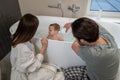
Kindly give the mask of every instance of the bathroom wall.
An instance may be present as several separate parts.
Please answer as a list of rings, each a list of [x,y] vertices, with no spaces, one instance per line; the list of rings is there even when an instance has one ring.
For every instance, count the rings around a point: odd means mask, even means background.
[[[10,43],[10,34],[9,30],[10,26],[18,20],[21,16],[20,10],[18,2],[18,0],[0,0],[0,60],[9,52],[11,48]]]
[[[31,13],[37,15],[53,16],[62,16],[61,9],[53,8],[49,8],[48,5],[58,6],[56,5],[59,3],[61,3],[61,6],[63,10],[63,17],[78,17],[85,16],[86,14],[88,3],[89,0],[33,0],[35,1],[31,0],[19,0],[20,8],[23,16],[25,13]],[[79,9],[76,13],[71,13],[73,12],[67,9],[69,8],[67,7],[72,6],[72,4],[74,4],[78,7],[80,7],[80,11]]]

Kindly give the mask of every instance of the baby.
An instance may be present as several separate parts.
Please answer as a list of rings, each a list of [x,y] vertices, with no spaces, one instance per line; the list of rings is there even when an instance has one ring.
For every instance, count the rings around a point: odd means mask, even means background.
[[[49,33],[47,37],[48,39],[55,40],[64,41],[64,40],[60,35],[59,33],[60,29],[60,25],[56,23],[52,23],[54,24],[50,24],[49,27]]]

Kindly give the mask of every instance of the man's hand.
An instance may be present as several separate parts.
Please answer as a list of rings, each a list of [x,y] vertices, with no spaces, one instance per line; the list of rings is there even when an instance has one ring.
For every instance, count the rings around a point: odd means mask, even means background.
[[[65,29],[66,27],[66,31],[64,32],[66,32],[70,29],[71,25],[71,23],[66,23],[64,26]]]

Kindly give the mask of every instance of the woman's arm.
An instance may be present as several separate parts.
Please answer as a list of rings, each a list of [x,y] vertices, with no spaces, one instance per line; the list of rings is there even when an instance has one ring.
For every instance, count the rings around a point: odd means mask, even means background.
[[[39,69],[40,68],[44,58],[42,54],[38,53],[40,54],[35,54],[35,51],[30,49],[31,48],[28,48],[24,43],[22,46],[21,44],[18,48],[20,49],[18,49],[18,53],[16,63],[16,70],[18,70],[20,72],[33,72]]]
[[[42,46],[38,54],[35,54],[35,51],[34,51],[30,49],[25,45],[24,44],[19,46],[19,54],[17,58],[16,65],[17,63],[17,67],[16,67],[18,71],[23,72],[33,72],[39,69],[40,68],[44,58],[43,54],[44,54],[47,47],[48,42],[46,38],[42,38],[44,39],[41,39]]]
[[[40,50],[40,53],[43,54],[44,54],[48,44],[48,42],[47,38],[42,38],[41,41],[42,46]]]

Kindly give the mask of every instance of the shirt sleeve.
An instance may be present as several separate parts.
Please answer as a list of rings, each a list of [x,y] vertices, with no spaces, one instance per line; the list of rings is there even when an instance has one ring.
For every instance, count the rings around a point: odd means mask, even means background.
[[[24,46],[22,47],[20,47],[19,55],[16,57],[18,58],[17,61],[17,67],[16,67],[18,71],[23,72],[33,72],[39,69],[40,68],[43,61],[43,55],[39,53],[36,55],[35,56],[35,52],[29,49],[28,47]]]
[[[104,34],[108,34],[111,35],[107,30],[100,25],[99,26],[99,33],[100,35]]]
[[[101,26],[99,28],[99,36],[103,37],[104,39],[108,41],[109,45],[112,47],[117,47],[117,45],[114,38],[106,29]]]

